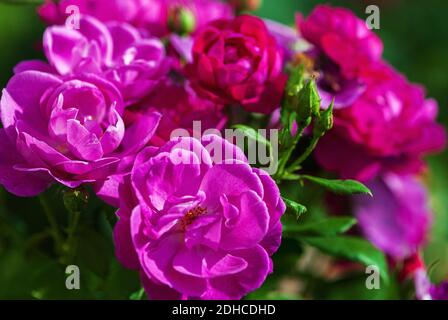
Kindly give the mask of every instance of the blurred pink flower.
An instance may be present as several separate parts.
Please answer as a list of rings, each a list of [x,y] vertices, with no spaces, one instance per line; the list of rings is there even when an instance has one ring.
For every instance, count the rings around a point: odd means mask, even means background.
[[[430,280],[426,270],[422,268],[415,271],[414,277],[414,281],[416,293],[416,298],[420,300],[448,300],[448,281],[444,281],[438,284],[432,284]]]
[[[328,6],[329,5],[318,5],[305,20],[301,15],[297,15],[297,24],[299,31],[304,38],[314,46],[305,53],[313,60],[315,70],[319,72],[320,76],[317,83],[323,106],[328,106],[335,97],[334,109],[347,107],[352,103],[365,91],[366,87],[360,76],[365,68],[380,61],[383,47],[381,40],[366,26],[365,22],[348,9]]]
[[[373,244],[393,258],[395,260],[401,260],[407,258],[416,253],[418,249],[424,245],[430,230],[432,219],[432,213],[429,207],[429,200],[425,187],[418,182],[416,178],[409,176],[401,176],[393,174],[387,174],[367,184],[373,194],[373,197],[363,196],[357,196],[353,210],[359,222],[361,229],[364,234]]]
[[[431,99],[426,99],[424,89],[420,86],[411,84],[401,75],[387,65],[379,64],[364,74],[364,78],[368,89],[349,107],[334,111],[334,128],[322,138],[316,150],[317,160],[325,169],[336,172],[341,178],[354,178],[365,182],[383,172],[395,172],[401,174],[411,174],[420,172],[424,167],[423,156],[429,153],[440,151],[446,146],[446,134],[444,128],[436,123],[437,109],[437,102]]]
[[[367,66],[371,63],[381,59],[383,47],[381,40],[372,31],[367,28],[365,21],[357,17],[354,13],[347,9],[343,8],[332,7],[327,5],[317,5],[308,17],[304,19],[299,15],[297,18],[297,23],[302,36],[339,67],[343,76],[350,79],[359,75],[363,67]]]

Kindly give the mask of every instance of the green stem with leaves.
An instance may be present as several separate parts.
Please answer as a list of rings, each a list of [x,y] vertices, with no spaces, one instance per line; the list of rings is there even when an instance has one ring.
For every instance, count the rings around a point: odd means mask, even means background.
[[[280,159],[276,175],[276,180],[280,180],[282,179],[285,172],[285,169],[288,162],[291,157],[293,152],[295,149],[307,125],[302,125],[298,130],[297,134],[294,138],[293,142],[280,157]]]
[[[288,162],[297,146],[298,142],[299,142],[305,130],[309,125],[311,121],[311,118],[307,118],[297,123],[297,127],[298,126],[296,135],[293,138],[292,142],[285,151],[281,152],[280,157],[279,163],[276,175],[275,174],[275,178],[279,183],[283,178],[285,173],[285,169]],[[291,131],[289,127],[287,130],[283,129],[284,131],[282,135],[286,134],[291,135]]]

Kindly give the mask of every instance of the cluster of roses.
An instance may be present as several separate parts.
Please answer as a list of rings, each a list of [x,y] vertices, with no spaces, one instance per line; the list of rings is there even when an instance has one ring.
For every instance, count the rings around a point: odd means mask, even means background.
[[[307,18],[297,17],[297,24],[301,34],[312,46],[296,56],[297,60],[306,62],[307,67],[320,73],[317,85],[325,106],[334,98],[334,127],[320,142],[316,150],[316,161],[325,169],[333,172],[342,178],[353,178],[366,183],[374,195],[373,199],[363,198],[355,199],[353,204],[354,212],[366,237],[389,256],[393,262],[404,261],[404,273],[415,278],[419,297],[434,298],[448,297],[445,284],[443,290],[427,285],[422,288],[419,274],[424,274],[424,267],[418,251],[427,239],[432,217],[425,188],[416,177],[425,170],[424,155],[442,150],[445,146],[446,138],[444,127],[436,123],[437,103],[431,99],[426,99],[424,90],[421,86],[410,83],[382,59],[382,41],[367,28],[365,22],[346,9],[318,6]]]
[[[114,235],[117,258],[127,267],[139,270],[143,284],[149,297],[155,299],[169,298],[238,299],[261,285],[272,270],[271,256],[279,247],[281,236],[280,217],[285,210],[278,188],[269,175],[249,165],[247,158],[238,147],[215,135],[204,136],[201,140],[183,137],[169,140],[171,132],[179,127],[192,131],[192,120],[201,121],[202,129],[212,128],[221,129],[226,123],[225,106],[239,104],[250,110],[268,113],[279,105],[285,79],[280,51],[261,19],[249,16],[234,17],[233,8],[215,0],[185,1],[86,1],[48,2],[38,10],[50,25],[44,32],[43,45],[46,61],[25,61],[15,66],[14,75],[3,92],[1,101],[0,162],[0,184],[17,196],[35,196],[55,182],[71,188],[90,183],[100,198],[119,209]],[[181,37],[169,31],[183,26],[188,15],[194,19],[196,27],[191,36]],[[71,5],[79,7],[79,28],[68,28],[64,23]],[[189,160],[175,163],[173,157]],[[219,158],[217,150],[228,158]]]
[[[413,177],[424,168],[423,155],[444,148],[445,130],[435,122],[438,107],[433,100],[426,100],[423,88],[412,84],[381,60],[382,43],[352,12],[319,5],[307,19],[298,18],[297,30],[248,15],[235,16],[234,9],[226,3],[213,0],[63,0],[56,3],[49,1],[39,8],[39,14],[50,26],[44,31],[43,44],[46,61],[25,61],[15,66],[14,75],[3,91],[0,108],[3,127],[0,131],[0,184],[17,196],[35,196],[56,182],[71,188],[90,183],[101,200],[119,208],[114,237],[117,257],[124,266],[138,270],[149,298],[238,299],[259,287],[273,269],[271,257],[280,244],[282,230],[280,220],[285,208],[276,183],[264,172],[250,166],[245,155],[238,147],[215,135],[206,135],[200,140],[189,138],[170,139],[170,133],[179,127],[192,131],[192,122],[200,119],[203,128],[223,129],[227,123],[226,110],[240,106],[246,111],[271,115],[280,105],[287,77],[284,72],[286,64],[302,63],[312,72],[319,71],[318,88],[324,106],[335,97],[334,128],[323,139],[316,152],[318,164],[344,178],[354,178],[367,182],[375,194],[374,200],[361,199],[355,206],[363,231],[374,244],[396,259],[408,258],[417,253],[429,228],[430,216],[424,187]],[[64,27],[67,6],[76,5],[81,13],[78,30]],[[304,40],[309,43],[309,49],[298,52],[294,43]],[[229,158],[218,158],[212,150],[218,149]],[[174,164],[172,157],[190,160]]]

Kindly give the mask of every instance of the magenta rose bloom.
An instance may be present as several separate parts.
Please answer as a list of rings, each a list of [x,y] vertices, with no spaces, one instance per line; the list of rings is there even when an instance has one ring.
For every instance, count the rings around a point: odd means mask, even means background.
[[[382,42],[372,31],[367,28],[365,21],[359,18],[350,10],[343,8],[336,8],[326,5],[318,5],[305,20],[298,14],[297,19],[298,29],[303,37],[314,46],[307,53],[313,60],[317,71],[321,74],[318,80],[318,88],[323,101],[323,105],[328,106],[333,98],[335,98],[335,108],[342,108],[349,105],[365,90],[365,86],[359,77],[370,64],[380,61],[383,48]]]
[[[287,76],[282,73],[282,49],[278,46],[274,37],[270,35],[263,21],[256,17],[243,15],[231,20],[216,20],[199,30],[194,40],[193,51],[193,62],[187,66],[187,74],[195,90],[204,97],[221,104],[240,104],[249,112],[269,113],[279,106]]]
[[[336,8],[326,5],[318,5],[305,20],[298,16],[298,26],[302,36],[319,50],[323,54],[339,67],[342,74],[346,77],[350,78],[359,74],[364,66],[381,59],[383,47],[381,40],[372,31],[367,28],[365,21],[357,17],[354,13],[347,9],[343,8]]]
[[[216,135],[207,135],[200,141],[193,138],[175,138],[159,149],[150,146],[139,154],[131,174],[120,187],[120,208],[118,212],[119,219],[114,231],[114,235],[117,257],[126,267],[139,270],[148,296],[152,299],[172,299],[189,298],[212,299],[238,299],[261,286],[273,267],[270,256],[278,249],[281,239],[281,228],[280,217],[285,210],[278,188],[270,176],[258,169],[253,169],[240,149]]]
[[[394,172],[402,174],[411,174],[419,172],[424,168],[423,156],[429,153],[440,151],[444,148],[446,140],[444,127],[436,123],[437,103],[431,99],[426,99],[424,89],[417,85],[411,84],[402,76],[387,65],[379,65],[369,71],[369,77],[365,77],[368,87],[364,94],[355,101],[350,107],[334,111],[334,128],[322,138],[316,150],[317,161],[326,169],[335,172],[343,178],[353,178],[364,181],[368,181],[376,175],[383,172]]]
[[[45,72],[29,70],[14,75],[3,92],[0,104],[1,120],[4,128],[0,130],[0,183],[9,191],[19,196],[34,196],[45,190],[49,185],[56,181],[72,188],[76,187],[83,183],[89,183],[104,179],[115,170],[116,164],[124,157],[136,153],[148,142],[155,130],[160,119],[160,114],[156,113],[148,114],[130,127],[125,127],[122,117],[124,109],[123,100],[119,90],[111,83],[93,74],[62,78]]]
[[[105,25],[97,19],[87,16],[81,16],[79,30],[70,29],[63,26],[51,26],[45,31],[43,41],[44,51],[50,65],[61,75],[71,75],[87,73],[99,74],[113,83],[120,89],[127,105],[147,95],[168,73],[170,66],[170,60],[166,56],[163,44],[157,38],[145,38],[133,27],[124,23],[112,22]]]
[[[136,19],[143,2],[142,0],[59,0],[61,1],[46,0],[38,9],[39,16],[48,24],[63,24],[67,18],[73,12],[67,12],[67,8],[74,5],[78,7],[80,13],[92,16],[104,22],[116,21],[125,22],[130,22]]]
[[[373,198],[364,196],[359,196],[355,202],[354,207],[354,211],[360,225],[361,229],[365,235],[373,244],[396,260],[401,260],[409,257],[425,244],[431,226],[432,218],[432,213],[429,207],[429,199],[425,188],[414,177],[408,176],[400,176],[393,174],[388,174],[367,184],[374,196]]]
[[[50,24],[63,24],[70,14],[66,12],[68,6],[74,5],[78,6],[80,13],[92,16],[104,22],[127,22],[139,28],[145,29],[153,36],[160,37],[165,36],[170,33],[170,25],[178,23],[179,15],[181,10],[192,17],[193,25],[190,26],[193,31],[213,20],[221,18],[232,18],[234,15],[232,7],[227,3],[217,0],[62,0],[57,3],[53,1],[48,1],[38,8],[38,12],[41,18],[46,22]]]

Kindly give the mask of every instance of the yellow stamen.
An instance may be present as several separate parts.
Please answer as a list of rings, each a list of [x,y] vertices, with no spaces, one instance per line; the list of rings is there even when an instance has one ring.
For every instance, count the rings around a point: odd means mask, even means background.
[[[199,206],[189,210],[181,220],[180,222],[182,230],[184,230],[193,222],[195,218],[207,212],[207,209]]]

